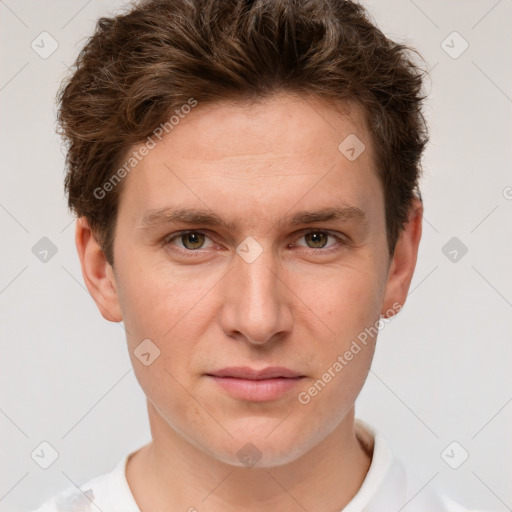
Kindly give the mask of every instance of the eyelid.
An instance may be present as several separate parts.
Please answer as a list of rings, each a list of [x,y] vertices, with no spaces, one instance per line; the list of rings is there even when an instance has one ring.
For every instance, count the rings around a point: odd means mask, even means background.
[[[306,228],[299,231],[294,234],[295,238],[301,238],[306,235],[310,233],[324,233],[329,236],[336,239],[337,243],[325,249],[323,248],[313,248],[305,246],[300,246],[309,250],[317,252],[327,252],[331,249],[335,249],[337,245],[338,246],[343,245],[348,245],[350,241],[348,239],[343,233],[338,232],[327,229],[317,228]]]
[[[171,244],[172,240],[178,239],[182,236],[191,233],[198,233],[202,234],[213,242],[212,238],[209,235],[210,231],[201,229],[187,229],[189,230],[184,230],[172,233],[165,236],[162,240],[162,244],[165,245]],[[185,251],[190,252],[198,252],[202,250],[202,248],[194,251],[185,249]]]
[[[350,242],[344,234],[331,230],[319,228],[305,228],[293,233],[293,239],[296,240],[301,238],[310,233],[316,233],[321,232],[333,238],[335,238],[337,243],[325,248],[313,248],[301,245],[304,249],[318,253],[324,252],[324,253],[335,250],[341,246],[349,245]],[[190,233],[201,233],[213,243],[215,243],[209,235],[210,230],[206,229],[189,229],[172,233],[165,236],[162,240],[162,246],[171,245],[171,242],[183,235]],[[182,252],[186,252],[187,254],[200,253],[205,249],[203,248],[194,250],[178,248],[177,249]]]

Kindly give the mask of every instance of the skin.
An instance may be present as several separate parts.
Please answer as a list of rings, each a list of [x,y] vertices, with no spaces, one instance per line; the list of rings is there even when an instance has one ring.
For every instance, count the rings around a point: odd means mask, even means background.
[[[107,262],[85,219],[77,220],[76,242],[86,285],[106,320],[124,323],[134,372],[146,395],[153,441],[130,457],[125,474],[141,512],[197,509],[201,511],[340,511],[358,491],[372,459],[363,449],[354,430],[354,404],[369,371],[377,338],[373,339],[305,406],[296,397],[319,379],[365,328],[375,325],[396,303],[404,305],[414,270],[421,234],[422,204],[415,201],[391,259],[386,242],[383,189],[375,171],[373,148],[359,107],[345,102],[343,111],[324,101],[280,94],[253,104],[226,102],[198,106],[138,164],[124,180],[115,234],[113,269]],[[273,401],[257,402],[235,399],[204,374],[228,366],[287,366],[305,376],[293,391]],[[148,212],[176,206],[207,209],[234,225],[229,228],[166,223],[145,230],[141,221]],[[318,210],[341,203],[357,206],[366,214],[366,221],[340,219],[290,226],[289,216],[301,210]],[[354,162],[346,158],[337,147],[351,133],[366,143],[366,149]],[[160,349],[160,356],[147,367],[134,356],[135,348],[147,337]],[[237,255],[236,248],[250,235],[264,250],[252,264]],[[254,467],[246,467],[236,453],[250,441],[262,456]],[[178,236],[169,242],[170,235],[193,229],[202,231],[192,240]],[[328,234],[340,235],[345,244]]]

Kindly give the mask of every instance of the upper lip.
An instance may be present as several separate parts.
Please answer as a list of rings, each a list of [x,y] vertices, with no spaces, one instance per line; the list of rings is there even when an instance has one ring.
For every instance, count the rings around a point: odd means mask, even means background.
[[[243,367],[226,367],[207,374],[211,376],[222,377],[229,377],[254,380],[268,379],[281,377],[288,378],[293,378],[302,377],[303,375],[288,368],[284,367],[268,367],[258,370],[245,366]]]

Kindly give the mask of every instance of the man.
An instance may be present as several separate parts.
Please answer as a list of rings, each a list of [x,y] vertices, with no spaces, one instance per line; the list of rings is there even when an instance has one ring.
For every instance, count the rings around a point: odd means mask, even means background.
[[[359,4],[337,0],[172,0],[139,3],[118,17],[100,19],[60,94],[59,122],[68,144],[66,187],[70,206],[77,216],[76,243],[86,285],[103,316],[113,322],[123,321],[134,372],[147,398],[152,442],[127,456],[111,471],[46,503],[40,510],[165,511],[382,511],[401,510],[411,497],[403,470],[374,428],[354,418],[354,404],[370,368],[379,326],[403,307],[412,278],[421,236],[422,204],[417,194],[421,156],[428,137],[422,113],[422,74],[404,47],[389,40],[371,22]],[[408,504],[406,510],[431,511],[453,510],[447,502],[427,489]]]

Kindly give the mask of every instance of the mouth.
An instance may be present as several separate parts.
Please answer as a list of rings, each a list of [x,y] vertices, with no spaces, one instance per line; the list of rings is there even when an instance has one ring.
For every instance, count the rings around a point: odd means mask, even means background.
[[[292,391],[305,376],[288,368],[282,367],[269,367],[259,370],[253,369],[249,367],[231,367],[218,370],[205,375],[214,382],[230,395],[235,398],[248,401],[261,402],[275,400]]]

